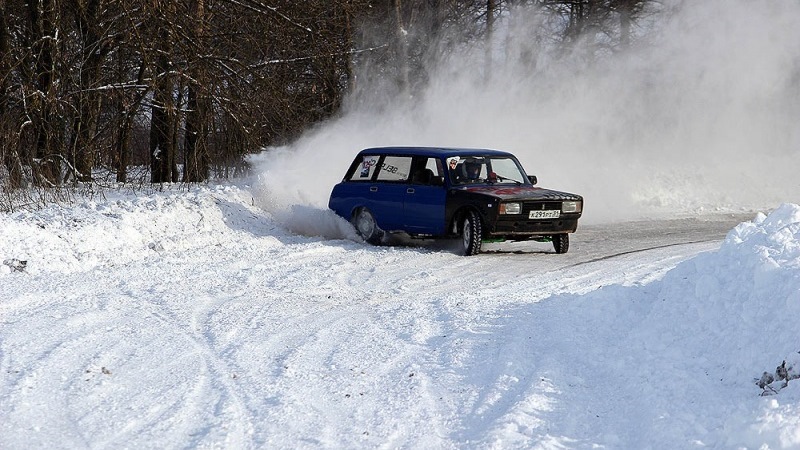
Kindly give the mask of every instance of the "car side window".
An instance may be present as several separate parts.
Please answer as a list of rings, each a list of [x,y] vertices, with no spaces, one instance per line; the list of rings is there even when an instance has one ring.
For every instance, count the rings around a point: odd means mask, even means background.
[[[412,157],[408,156],[393,156],[389,155],[384,158],[377,175],[377,181],[408,181],[412,162]]]
[[[372,179],[372,177],[376,170],[379,159],[379,155],[364,155],[361,161],[356,161],[357,165],[354,170],[351,168],[352,173],[348,179],[348,181],[368,181]]]
[[[411,183],[417,185],[422,185],[443,186],[443,179],[441,175],[441,162],[436,158],[418,155],[413,157],[411,169]]]

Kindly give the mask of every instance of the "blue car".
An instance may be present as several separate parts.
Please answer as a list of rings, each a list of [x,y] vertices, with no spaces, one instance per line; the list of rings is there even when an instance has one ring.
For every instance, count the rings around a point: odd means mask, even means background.
[[[329,208],[352,223],[360,236],[367,242],[377,245],[385,241],[387,233],[404,233],[415,238],[446,238],[461,237],[463,255],[479,254],[483,240],[525,240],[552,241],[556,253],[567,253],[569,246],[569,233],[575,232],[583,209],[583,198],[578,195],[536,187],[537,177],[527,175],[516,157],[508,152],[484,149],[410,147],[382,147],[365,149],[357,154],[341,182],[334,186],[329,201]]]

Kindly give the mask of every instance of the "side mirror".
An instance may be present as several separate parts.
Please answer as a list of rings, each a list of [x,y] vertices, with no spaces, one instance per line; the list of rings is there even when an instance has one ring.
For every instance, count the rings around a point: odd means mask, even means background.
[[[534,175],[529,175],[528,178],[532,185],[536,185],[538,182],[538,180],[536,176]]]

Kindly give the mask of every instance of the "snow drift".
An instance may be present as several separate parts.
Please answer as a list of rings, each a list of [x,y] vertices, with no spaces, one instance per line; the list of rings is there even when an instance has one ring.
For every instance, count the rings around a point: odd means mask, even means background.
[[[660,280],[642,285],[605,287],[584,295],[560,295],[508,312],[514,318],[500,323],[514,335],[499,353],[546,359],[544,363],[527,363],[530,370],[556,394],[547,395],[551,404],[563,399],[583,398],[580,407],[567,406],[570,424],[562,427],[570,430],[559,443],[569,448],[598,444],[622,448],[800,448],[800,355],[797,319],[800,315],[800,206],[785,203],[767,216],[762,215],[731,230],[719,250],[702,254],[677,265]],[[784,360],[789,372],[789,383],[776,381],[762,389],[755,384],[764,370],[773,373]],[[547,422],[548,432],[516,442],[527,446],[553,436],[552,424]],[[521,405],[509,408],[510,423],[517,424],[526,414]],[[494,436],[498,444],[509,437],[501,429]]]

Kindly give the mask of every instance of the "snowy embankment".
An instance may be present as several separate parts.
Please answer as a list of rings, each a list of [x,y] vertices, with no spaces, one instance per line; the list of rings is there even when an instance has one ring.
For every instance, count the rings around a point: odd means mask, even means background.
[[[288,221],[256,208],[248,187],[220,186],[142,195],[107,194],[106,199],[37,211],[0,214],[0,448],[112,447],[343,448],[380,446],[430,448],[696,448],[800,448],[800,381],[792,379],[800,366],[800,206],[788,204],[734,228],[720,245],[670,247],[606,259],[581,260],[581,247],[602,245],[602,240],[582,243],[579,229],[571,254],[488,254],[466,259],[441,249],[369,247],[353,240],[348,224],[320,209],[296,206]],[[776,367],[786,360],[788,384],[775,376]],[[757,386],[765,371],[774,381]]]

